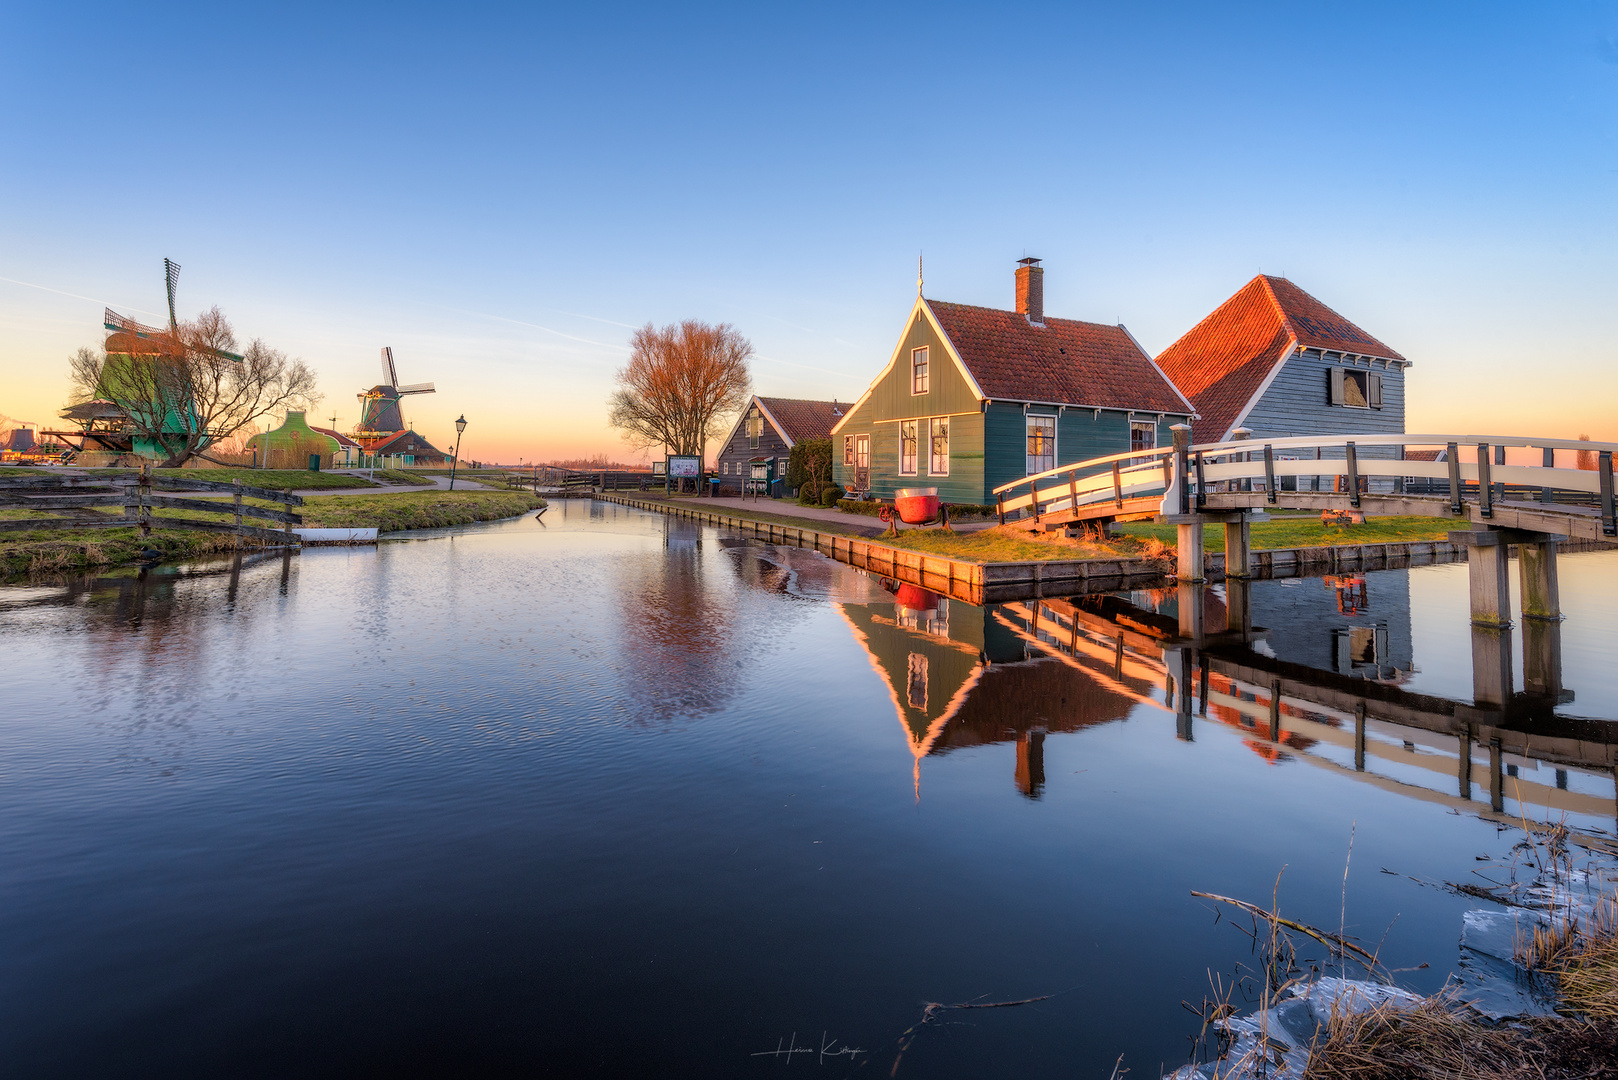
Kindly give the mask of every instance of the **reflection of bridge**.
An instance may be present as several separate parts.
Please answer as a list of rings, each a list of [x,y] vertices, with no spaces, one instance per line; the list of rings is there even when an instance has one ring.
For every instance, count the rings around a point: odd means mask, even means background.
[[[1618,540],[1613,467],[1614,444],[1539,438],[1431,435],[1349,435],[1189,445],[1190,427],[1177,425],[1174,447],[1096,458],[1054,469],[996,488],[1002,522],[1012,513],[1026,514],[1038,527],[1051,528],[1150,518],[1177,524],[1179,581],[1204,580],[1203,526],[1224,523],[1227,578],[1251,577],[1250,524],[1267,508],[1445,517],[1467,525],[1449,536],[1468,547],[1473,623],[1499,628],[1510,625],[1507,548],[1519,545],[1524,618],[1546,620],[1560,618],[1555,546],[1564,539]],[[1409,446],[1443,446],[1437,460],[1410,460],[1404,451]],[[1507,464],[1507,449],[1539,451],[1540,464]],[[1558,466],[1558,455],[1593,459],[1594,469]],[[1425,490],[1447,484],[1446,495],[1415,494],[1413,479]]]
[[[1202,584],[1183,584],[1173,591],[1173,615],[1109,595],[1000,605],[993,616],[1034,649],[1061,659],[1108,686],[1149,678],[1163,690],[1149,699],[1175,711],[1178,736],[1192,740],[1196,718],[1208,716],[1247,732],[1247,745],[1273,761],[1284,755],[1317,765],[1349,771],[1379,786],[1428,801],[1476,811],[1482,798],[1500,821],[1570,813],[1610,823],[1618,813],[1618,792],[1608,787],[1618,761],[1618,724],[1554,714],[1553,706],[1572,697],[1560,688],[1559,649],[1554,669],[1529,667],[1527,691],[1513,694],[1508,653],[1499,700],[1468,705],[1391,685],[1282,660],[1253,650],[1250,643],[1267,633],[1249,622],[1249,582],[1232,581],[1221,605]],[[1555,773],[1550,783],[1528,778],[1543,762]],[[1518,804],[1514,817],[1502,817],[1508,798]],[[1495,659],[1486,651],[1473,662],[1491,665]],[[1224,625],[1204,627],[1209,615]],[[1570,787],[1570,773],[1586,777]],[[1492,671],[1480,681],[1501,677]]]

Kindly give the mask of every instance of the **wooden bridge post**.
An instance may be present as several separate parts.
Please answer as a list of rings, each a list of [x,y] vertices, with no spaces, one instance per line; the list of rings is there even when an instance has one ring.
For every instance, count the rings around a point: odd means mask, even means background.
[[[1523,542],[1519,548],[1519,562],[1522,614],[1525,619],[1538,620],[1559,620],[1561,616],[1559,604],[1559,587],[1557,567],[1557,548],[1560,538],[1546,537],[1536,542]]]
[[[1273,446],[1266,444],[1263,451],[1265,467],[1267,502],[1275,505],[1278,501],[1277,481],[1274,466]]]
[[[1477,626],[1510,629],[1508,548],[1501,533],[1493,531],[1451,531],[1449,535],[1450,542],[1466,545],[1469,571],[1471,620]]]
[[[1174,483],[1179,489],[1179,514],[1189,514],[1191,510],[1189,494],[1189,468],[1188,453],[1191,435],[1191,427],[1187,424],[1176,424],[1171,427],[1174,450]]]
[[[1448,466],[1450,493],[1450,507],[1452,515],[1460,515],[1463,509],[1461,487],[1460,463],[1458,457],[1458,444],[1450,441],[1447,445],[1446,455]]]
[[[1483,518],[1488,519],[1493,517],[1491,472],[1489,447],[1488,443],[1479,443],[1477,449],[1477,461],[1479,500],[1479,513]]]
[[[1351,440],[1345,444],[1345,459],[1349,492],[1350,505],[1357,509],[1361,506],[1359,487],[1359,475],[1357,467],[1357,453],[1355,443]]]
[[[1490,773],[1490,797],[1491,809],[1498,813],[1503,811],[1503,758],[1501,742],[1497,736],[1489,739]]]
[[[1177,524],[1177,576],[1180,583],[1201,582],[1205,579],[1203,544],[1203,525],[1200,519],[1192,522]]]
[[[1597,465],[1599,478],[1602,530],[1604,535],[1611,536],[1618,535],[1618,515],[1615,511],[1615,497],[1614,487],[1613,456],[1611,451],[1599,451]]]
[[[1362,699],[1356,703],[1354,711],[1354,765],[1355,771],[1361,772],[1365,771],[1366,756],[1366,702]]]
[[[1115,508],[1122,509],[1123,505],[1123,499],[1120,463],[1115,460],[1112,464],[1112,477],[1114,493]]]
[[[1225,539],[1225,574],[1227,578],[1246,579],[1251,577],[1250,531],[1251,526],[1249,517],[1245,513],[1235,520],[1227,520],[1224,525]]]
[[[1555,452],[1553,448],[1544,448],[1542,452],[1542,467],[1549,469],[1554,468],[1555,460]],[[1554,496],[1553,489],[1549,487],[1541,487],[1540,501],[1545,504],[1550,504],[1554,502]]]
[[[1245,580],[1231,580],[1226,584],[1226,632],[1237,635],[1244,641],[1249,639],[1252,627],[1251,608],[1251,583]]]

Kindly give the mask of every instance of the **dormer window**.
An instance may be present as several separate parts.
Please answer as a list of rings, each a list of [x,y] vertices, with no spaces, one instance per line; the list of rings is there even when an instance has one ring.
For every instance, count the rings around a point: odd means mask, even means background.
[[[912,395],[919,395],[928,393],[930,389],[929,358],[929,350],[926,346],[912,350]]]
[[[761,413],[755,408],[748,414],[747,429],[750,449],[759,449],[763,425]]]

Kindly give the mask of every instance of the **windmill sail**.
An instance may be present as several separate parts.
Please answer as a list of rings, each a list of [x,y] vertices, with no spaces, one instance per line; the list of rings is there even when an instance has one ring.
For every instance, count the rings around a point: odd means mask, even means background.
[[[356,432],[377,434],[400,431],[406,428],[399,405],[399,399],[404,395],[436,392],[432,382],[400,385],[391,347],[382,347],[381,352],[382,382],[359,396],[362,408],[361,419]]]
[[[381,385],[392,388],[396,388],[398,384],[398,379],[391,347],[382,347],[381,352],[381,359],[383,376]]]

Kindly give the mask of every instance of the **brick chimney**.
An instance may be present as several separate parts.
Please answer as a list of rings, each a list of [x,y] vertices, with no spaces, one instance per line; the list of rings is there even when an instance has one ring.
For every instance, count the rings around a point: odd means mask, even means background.
[[[1015,275],[1016,311],[1026,317],[1030,323],[1043,324],[1043,271],[1038,258],[1026,257],[1019,260]]]

